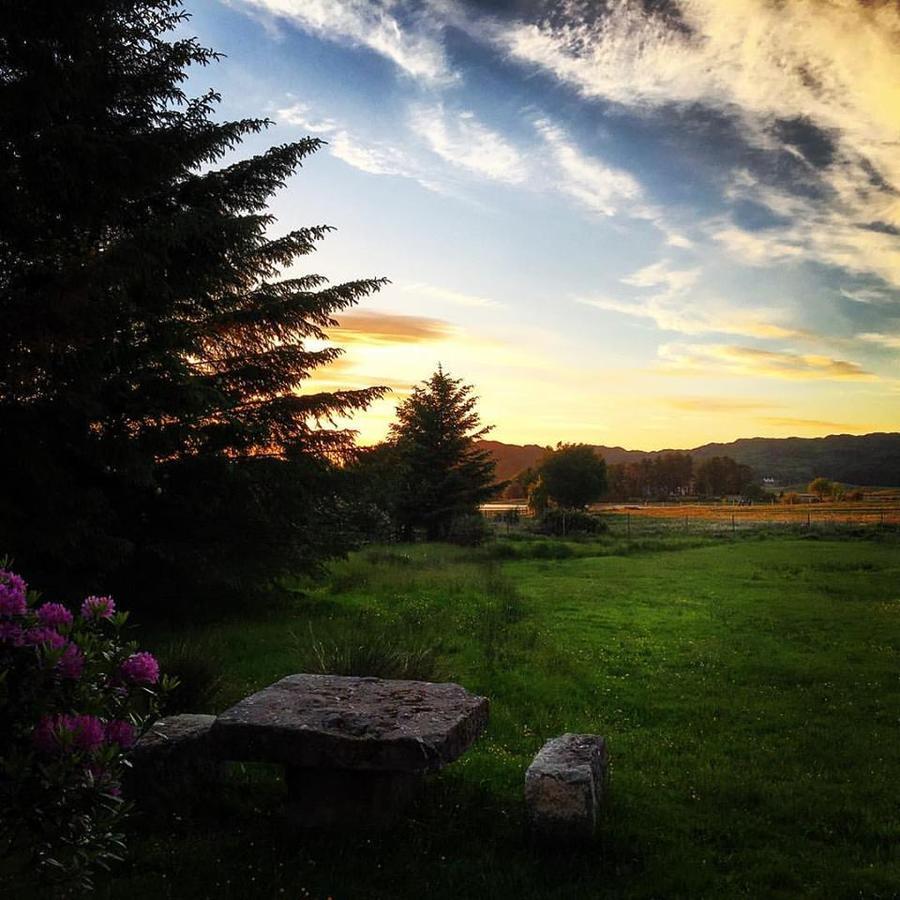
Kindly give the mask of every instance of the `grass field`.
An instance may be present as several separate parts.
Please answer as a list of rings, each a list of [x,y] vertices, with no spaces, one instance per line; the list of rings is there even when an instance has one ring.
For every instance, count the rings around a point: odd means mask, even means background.
[[[409,819],[389,833],[303,834],[285,824],[277,811],[282,787],[274,771],[237,769],[232,785],[203,798],[200,810],[161,822],[136,822],[132,858],[97,894],[109,897],[517,898],[670,897],[895,897],[900,893],[900,544],[890,531],[864,539],[778,538],[759,534],[726,541],[680,535],[631,541],[612,536],[592,543],[564,544],[544,540],[499,542],[479,551],[433,546],[370,548],[339,564],[321,585],[297,584],[294,602],[275,611],[190,631],[144,633],[157,650],[189,644],[222,669],[224,681],[206,705],[216,710],[290,672],[320,668],[452,679],[492,699],[490,730],[464,758],[431,780]],[[537,852],[524,837],[522,795],[523,771],[544,740],[567,730],[605,734],[612,753],[611,793],[597,846],[581,851]]]

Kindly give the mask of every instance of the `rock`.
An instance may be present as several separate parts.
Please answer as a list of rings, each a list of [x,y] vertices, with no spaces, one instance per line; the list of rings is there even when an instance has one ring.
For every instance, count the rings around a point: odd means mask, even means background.
[[[535,836],[544,841],[574,842],[590,840],[595,830],[600,804],[606,789],[608,757],[605,741],[601,736],[568,733],[547,741],[534,759],[525,775],[525,798],[529,820]]]
[[[300,674],[289,676],[240,702],[217,718],[210,734],[221,756],[227,759],[264,761],[302,768],[421,773],[440,769],[466,751],[488,723],[488,699],[472,695],[459,685],[359,677]]]
[[[210,733],[220,757],[284,764],[291,822],[302,826],[339,827],[379,826],[394,820],[416,794],[426,773],[441,768],[463,754],[483,730],[488,720],[488,700],[471,694],[458,685],[370,678],[299,674],[290,676],[249,697],[219,716]]]
[[[210,738],[210,731],[216,716],[197,714],[180,714],[157,720],[139,740],[129,754],[131,767],[126,776],[124,786],[126,795],[134,799],[144,808],[189,803],[200,788],[221,777],[223,765],[215,755]]]

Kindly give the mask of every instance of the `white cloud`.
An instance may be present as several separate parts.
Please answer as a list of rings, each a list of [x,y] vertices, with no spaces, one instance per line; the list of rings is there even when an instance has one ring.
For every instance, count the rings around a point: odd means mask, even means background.
[[[739,118],[746,138],[767,150],[786,150],[807,163],[812,177],[823,183],[827,196],[814,202],[775,192],[751,199],[793,212],[791,224],[758,233],[719,223],[712,236],[736,256],[756,266],[793,259],[810,259],[878,277],[900,288],[900,249],[895,235],[866,228],[871,222],[900,227],[900,8],[891,3],[866,4],[840,0],[793,0],[789,4],[760,0],[675,0],[674,16],[650,15],[640,0],[615,0],[602,15],[593,4],[568,2],[548,20],[494,27],[492,37],[514,58],[548,71],[589,97],[602,98],[637,110],[700,104]],[[815,170],[801,142],[779,135],[776,125],[785,121],[811,125],[835,144],[831,165]],[[682,27],[671,26],[677,16]]]
[[[842,296],[851,301],[862,304],[878,304],[891,302],[890,296],[885,292],[880,290],[864,289],[853,290],[845,289],[841,289]]]
[[[536,122],[536,128],[548,146],[558,168],[558,186],[561,191],[591,210],[605,216],[613,216],[624,206],[632,205],[641,198],[642,192],[639,184],[629,173],[606,165],[595,159],[583,154],[561,129],[544,118]]]
[[[885,348],[900,350],[900,334],[895,334],[873,333],[862,333],[857,335],[858,339],[881,346]]]
[[[337,130],[338,126],[335,120],[328,118],[319,119],[311,114],[310,106],[301,102],[296,102],[289,106],[280,108],[276,112],[277,120],[306,130],[311,133],[327,134]]]
[[[249,6],[290,22],[302,29],[331,40],[366,47],[391,61],[406,74],[418,80],[434,83],[450,82],[455,78],[445,54],[442,37],[442,23],[427,6],[415,12],[409,11],[403,17],[404,8],[394,0],[242,0]]]
[[[653,294],[625,300],[607,297],[581,297],[577,302],[607,311],[616,312],[637,318],[652,320],[659,329],[691,335],[715,333],[738,335],[764,339],[809,337],[808,332],[777,323],[781,315],[776,310],[765,308],[737,308],[719,299],[696,295],[693,291],[702,271],[698,268],[683,270],[673,269],[666,259],[647,266],[621,279],[624,284],[646,290],[660,289]]]
[[[715,344],[665,344],[658,349],[658,354],[664,365],[664,371],[670,374],[705,376],[767,377],[788,380],[878,381],[877,377],[854,362],[814,354],[800,354],[790,351],[774,351],[742,346]]]
[[[430,150],[451,164],[490,179],[515,184],[523,182],[528,174],[524,158],[519,151],[500,135],[479,122],[471,112],[449,113],[440,105],[416,105],[411,109],[410,122],[412,130],[424,140]]]
[[[417,282],[404,285],[402,289],[407,292],[466,307],[486,307],[503,308],[507,305],[487,297],[462,292],[422,282]]]
[[[700,273],[700,269],[682,270],[674,270],[670,268],[668,261],[662,260],[645,267],[621,279],[623,283],[638,287],[664,287],[669,294],[680,293],[692,287],[696,282]]]

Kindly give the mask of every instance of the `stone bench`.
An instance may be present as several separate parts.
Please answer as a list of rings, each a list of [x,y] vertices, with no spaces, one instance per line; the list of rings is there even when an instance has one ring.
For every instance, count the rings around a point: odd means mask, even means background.
[[[608,754],[604,739],[597,735],[575,734],[567,733],[546,742],[528,768],[525,778],[525,797],[528,816],[532,832],[537,839],[547,842],[583,842],[591,839],[595,832],[598,814],[606,790],[608,767]]]
[[[211,715],[193,714],[178,714],[157,720],[139,740],[129,754],[130,766],[126,769],[123,787],[129,797],[137,800],[142,808],[149,811],[167,810],[171,806],[189,805],[196,799],[204,786],[217,782],[223,777],[223,767],[212,748],[210,733],[215,717]]]
[[[465,752],[484,729],[488,719],[488,700],[471,694],[458,685],[359,677],[301,674],[289,676],[239,702],[216,719],[208,732],[212,752],[220,759],[274,763],[283,765],[294,819],[303,826],[375,824],[391,820],[415,794],[425,774],[442,768]]]

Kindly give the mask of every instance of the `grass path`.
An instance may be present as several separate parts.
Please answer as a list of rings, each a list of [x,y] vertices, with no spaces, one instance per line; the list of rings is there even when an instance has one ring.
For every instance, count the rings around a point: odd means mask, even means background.
[[[232,788],[206,800],[203,815],[144,826],[132,839],[136,857],[109,885],[108,896],[392,898],[403,897],[888,897],[900,895],[900,550],[895,542],[765,539],[618,555],[602,544],[577,546],[574,558],[491,560],[484,553],[426,546],[368,551],[336,566],[329,582],[306,592],[292,608],[256,620],[231,621],[188,636],[228,663],[218,706],[287,673],[330,659],[343,666],[424,666],[492,697],[492,725],[475,749],[431,782],[410,820],[388,835],[301,835],[285,827],[276,810],[280,784],[269,772],[245,772]],[[544,739],[567,730],[606,734],[613,754],[612,795],[597,848],[581,853],[536,853],[522,837],[521,787],[524,768]]]

